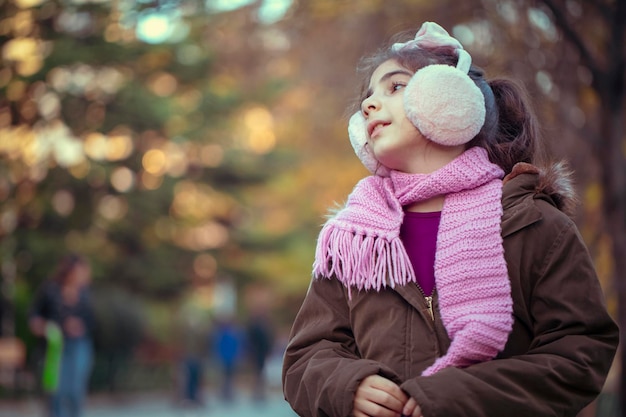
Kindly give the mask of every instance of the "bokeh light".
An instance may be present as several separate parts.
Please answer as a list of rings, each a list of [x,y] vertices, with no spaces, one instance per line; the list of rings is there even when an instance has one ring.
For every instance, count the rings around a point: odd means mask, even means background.
[[[128,208],[126,201],[122,198],[118,196],[110,195],[106,195],[99,200],[98,205],[98,211],[102,217],[110,221],[117,221],[121,219],[126,215]]]
[[[158,149],[151,149],[145,153],[142,159],[142,165],[145,171],[153,175],[161,175],[164,173],[166,165],[166,159],[165,154],[162,150]]]
[[[130,191],[134,185],[135,181],[135,175],[133,171],[126,167],[122,166],[114,169],[111,175],[111,183],[114,189],[120,192],[124,193]]]
[[[70,215],[74,209],[75,205],[75,201],[74,197],[70,191],[62,189],[55,192],[52,198],[52,205],[54,209],[60,216],[65,217]]]

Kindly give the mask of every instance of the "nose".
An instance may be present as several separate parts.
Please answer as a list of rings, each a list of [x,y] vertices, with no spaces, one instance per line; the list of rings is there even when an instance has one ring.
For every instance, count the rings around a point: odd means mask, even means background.
[[[372,111],[376,111],[380,109],[380,103],[378,99],[376,99],[374,95],[371,95],[364,100],[363,101],[361,105],[361,109],[365,117],[367,118]]]

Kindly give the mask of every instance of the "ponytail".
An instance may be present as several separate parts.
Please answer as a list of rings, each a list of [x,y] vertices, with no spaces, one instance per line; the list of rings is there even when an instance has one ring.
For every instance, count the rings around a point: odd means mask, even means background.
[[[486,83],[493,94],[493,100],[486,100],[488,119],[483,130],[470,144],[470,146],[480,146],[486,149],[492,162],[500,166],[506,174],[510,173],[514,165],[519,162],[542,164],[543,155],[541,149],[539,129],[536,116],[530,105],[526,91],[522,86],[512,80],[504,79],[495,79]],[[487,85],[480,86],[483,91]]]

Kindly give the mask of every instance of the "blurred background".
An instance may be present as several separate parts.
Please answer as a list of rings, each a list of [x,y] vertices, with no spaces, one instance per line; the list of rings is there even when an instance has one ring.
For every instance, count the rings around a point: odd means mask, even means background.
[[[89,397],[169,392],[173,402],[184,399],[185,362],[196,345],[187,342],[193,334],[201,341],[199,366],[201,388],[224,398],[217,334],[227,326],[235,332],[240,354],[235,358],[234,389],[255,390],[256,362],[249,352],[255,344],[270,343],[265,370],[267,389],[279,398],[280,360],[290,326],[308,286],[316,236],[328,208],[342,201],[366,171],[354,157],[347,138],[347,108],[359,92],[355,68],[360,57],[373,52],[398,31],[414,31],[426,20],[438,22],[458,38],[489,77],[506,76],[522,80],[532,95],[552,155],[570,162],[582,203],[575,219],[593,255],[612,315],[623,324],[626,297],[626,141],[624,132],[626,55],[626,2],[619,0],[441,0],[436,2],[415,0],[0,0],[0,406],[40,398],[38,341],[28,327],[28,316],[39,287],[51,276],[60,257],[77,252],[90,261],[95,356],[89,384]],[[618,405],[624,388],[620,357],[599,400],[583,412],[584,416],[624,416]],[[254,339],[250,324],[263,317],[267,339]]]

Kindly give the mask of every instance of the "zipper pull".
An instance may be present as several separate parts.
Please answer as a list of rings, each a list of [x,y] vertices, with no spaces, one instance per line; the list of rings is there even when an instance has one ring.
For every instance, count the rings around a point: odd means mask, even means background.
[[[433,301],[433,297],[431,296],[427,296],[423,297],[425,298],[427,305],[428,310],[430,314],[432,320],[434,321]]]

